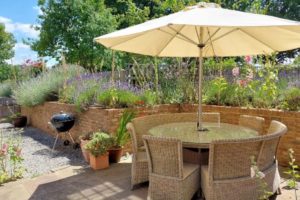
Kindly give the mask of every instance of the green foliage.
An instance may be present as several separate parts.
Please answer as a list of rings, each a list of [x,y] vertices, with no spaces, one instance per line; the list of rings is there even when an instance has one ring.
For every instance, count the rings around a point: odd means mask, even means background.
[[[211,81],[207,86],[203,100],[205,103],[210,104],[221,105],[223,101],[223,98],[228,87],[228,83],[225,78],[221,77],[220,77]]]
[[[223,94],[223,98],[225,98],[222,100],[225,105],[232,106],[245,106],[249,105],[249,97],[250,99],[248,87],[244,87],[237,84],[229,84]]]
[[[4,82],[0,84],[0,97],[10,97],[12,95],[12,91],[15,86],[15,83],[14,83],[10,81],[11,82]]]
[[[184,103],[192,103],[196,102],[197,95],[196,90],[197,90],[197,86],[195,86],[194,82],[187,77],[179,77],[176,84],[176,91],[179,92],[179,93],[181,97],[181,102]]]
[[[300,111],[300,89],[298,88],[290,88],[292,89],[288,89],[284,94],[283,102],[282,103],[281,107],[286,110],[295,111]]]
[[[77,111],[81,111],[81,110],[85,109],[94,102],[95,97],[98,91],[97,92],[98,87],[96,86],[89,88],[81,93],[79,95],[75,100],[75,104]]]
[[[285,171],[284,173],[289,175],[290,177],[287,184],[290,189],[294,189],[296,193],[297,187],[297,180],[299,180],[300,176],[299,172],[297,171],[299,168],[299,167],[296,163],[296,161],[294,157],[294,153],[293,149],[290,148],[288,151],[289,155],[289,170]]]
[[[12,58],[14,55],[13,47],[14,47],[16,41],[15,40],[12,34],[5,31],[5,27],[4,24],[0,23],[0,64],[2,64],[6,61],[5,60]]]
[[[115,138],[114,146],[117,147],[121,147],[125,145],[128,141],[130,137],[129,133],[127,131],[126,127],[127,123],[129,123],[135,116],[136,115],[135,112],[129,110],[125,110],[122,115],[120,119],[118,128],[116,133]]]
[[[107,149],[113,145],[112,142],[111,136],[106,133],[101,132],[97,132],[95,133],[94,133],[91,140],[87,143],[85,147],[90,153],[96,157],[103,155],[107,152]]]
[[[274,62],[273,65],[270,61],[266,61],[268,62],[258,71],[258,74],[260,78],[261,79],[257,81],[253,81],[250,85],[251,90],[252,88],[253,94],[253,102],[252,102],[254,107],[260,107],[267,108],[274,107],[274,102],[277,98],[279,94],[279,91],[276,83],[278,82],[278,70],[275,66],[274,68]]]
[[[146,105],[152,106],[158,103],[158,97],[157,93],[151,90],[145,90],[141,96],[140,98],[141,98],[142,103],[144,103]]]
[[[12,137],[5,140],[3,136],[3,132],[1,130],[0,141],[0,149],[1,147],[0,156],[0,184],[18,179],[22,177],[25,170],[25,169],[22,165],[23,158],[22,158],[21,154],[21,150],[22,150],[20,146],[21,140],[20,133],[21,132],[17,133],[17,137],[15,136]]]
[[[120,107],[122,108],[127,107],[131,107],[137,103],[140,100],[138,96],[136,96],[133,92],[129,91],[112,88],[100,93],[97,98],[97,102],[102,105],[106,107]]]
[[[259,170],[259,169],[255,160],[255,157],[253,156],[250,157],[251,163],[251,177],[254,177],[256,180],[259,188],[258,188],[260,193],[259,200],[269,200],[269,197],[274,194],[272,192],[268,191],[268,184],[265,182],[264,177],[265,179],[265,174]]]
[[[19,83],[15,90],[13,92],[13,96],[16,100],[19,105],[31,107],[37,105],[41,104],[48,100],[53,100],[50,98],[57,98],[58,93],[59,89],[63,87],[64,82],[71,77],[73,77],[77,74],[78,70],[78,66],[69,66],[67,71],[60,67],[52,69],[46,72],[35,78],[30,79],[30,80]]]
[[[104,64],[105,66],[110,68],[111,58],[111,51],[93,42],[94,38],[112,31],[116,29],[117,23],[115,17],[111,14],[110,9],[107,9],[103,1],[85,0],[74,0],[72,1],[54,0],[39,1],[39,5],[44,13],[39,16],[39,20],[40,26],[34,27],[41,32],[39,39],[32,41],[28,41],[33,49],[37,51],[40,56],[51,56],[60,59],[62,53],[64,55],[68,63],[77,63],[80,65],[89,69],[94,69],[95,66],[100,67]]]

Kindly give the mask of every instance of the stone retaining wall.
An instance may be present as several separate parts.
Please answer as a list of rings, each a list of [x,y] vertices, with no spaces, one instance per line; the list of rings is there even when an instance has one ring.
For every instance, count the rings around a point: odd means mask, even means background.
[[[82,134],[92,131],[101,130],[113,134],[117,128],[119,119],[124,109],[105,109],[98,107],[91,107],[86,111],[81,113],[77,113],[74,105],[65,104],[56,102],[48,102],[43,105],[37,106],[33,108],[28,108],[22,107],[21,112],[28,117],[29,124],[46,132],[53,135],[56,133],[49,127],[48,122],[53,114],[63,111],[77,114],[76,115],[76,125],[70,130],[73,137],[77,138]],[[256,109],[233,107],[217,106],[203,105],[203,112],[219,112],[221,115],[221,122],[227,123],[238,124],[238,119],[241,114],[246,114],[264,117],[266,120],[265,131],[269,125],[271,120],[277,120],[282,122],[288,126],[288,132],[280,141],[278,152],[278,159],[281,165],[287,165],[288,161],[288,149],[293,148],[295,152],[295,156],[298,164],[300,164],[300,112],[291,112],[274,110],[260,109]],[[136,108],[138,116],[161,113],[192,112],[196,112],[197,108],[197,105],[184,105],[175,104],[173,105],[160,105],[149,108]],[[130,145],[126,150],[130,151]]]

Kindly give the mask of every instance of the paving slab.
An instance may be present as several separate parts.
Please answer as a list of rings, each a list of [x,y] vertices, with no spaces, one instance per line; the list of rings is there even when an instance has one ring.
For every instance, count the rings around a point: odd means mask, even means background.
[[[0,187],[0,199],[11,200],[54,200],[82,200],[87,199],[104,200],[117,200],[121,199],[132,200],[138,200],[147,199],[147,193],[148,187],[146,183],[133,191],[130,190],[130,184],[131,164],[129,159],[120,163],[110,165],[109,169],[95,171],[88,167],[72,166],[66,166],[52,171],[52,173],[33,178],[5,184]],[[275,200],[295,200],[294,191],[286,189],[286,180],[282,179],[281,189],[282,194],[277,196]]]

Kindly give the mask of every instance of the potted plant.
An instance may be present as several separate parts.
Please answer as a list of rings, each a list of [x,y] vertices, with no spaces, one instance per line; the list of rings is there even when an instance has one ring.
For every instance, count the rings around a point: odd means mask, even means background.
[[[101,132],[97,132],[93,134],[92,138],[85,146],[85,147],[90,153],[89,158],[90,156],[90,165],[93,169],[97,170],[98,169],[104,169],[109,167],[109,158],[108,156],[109,154],[107,150],[112,144],[111,143],[111,138],[108,134]]]
[[[128,141],[130,137],[129,133],[127,132],[126,125],[129,122],[135,117],[135,113],[134,112],[129,110],[125,110],[120,119],[119,125],[115,135],[113,138],[113,144],[109,149],[109,161],[113,163],[116,163],[120,161],[123,152],[123,148],[124,146]]]
[[[83,156],[85,160],[85,161],[89,163],[90,159],[89,153],[90,154],[88,150],[87,151],[85,147],[86,145],[92,138],[93,133],[91,132],[88,133],[83,135],[79,137],[80,141],[80,146]]]
[[[24,127],[27,125],[27,117],[23,115],[20,114],[22,113],[13,113],[10,117],[10,118],[12,121],[12,123],[14,126],[19,128]]]

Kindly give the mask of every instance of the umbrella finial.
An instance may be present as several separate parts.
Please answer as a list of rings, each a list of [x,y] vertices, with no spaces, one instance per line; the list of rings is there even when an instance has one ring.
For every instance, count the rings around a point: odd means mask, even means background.
[[[200,2],[198,3],[194,6],[190,6],[185,8],[184,11],[187,11],[192,9],[201,8],[221,8],[221,5],[214,3]]]
[[[196,7],[201,8],[221,8],[221,5],[214,3],[200,2],[196,5]]]

